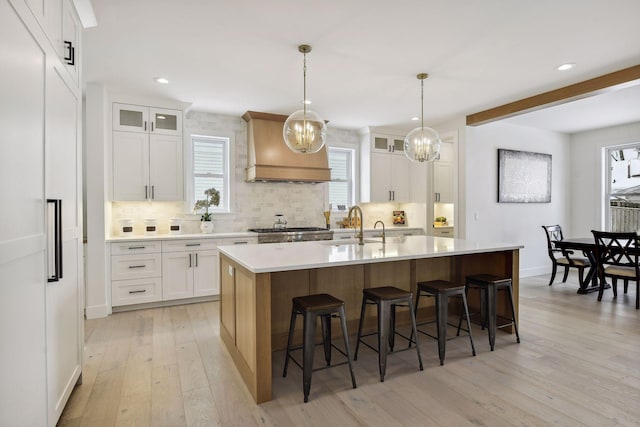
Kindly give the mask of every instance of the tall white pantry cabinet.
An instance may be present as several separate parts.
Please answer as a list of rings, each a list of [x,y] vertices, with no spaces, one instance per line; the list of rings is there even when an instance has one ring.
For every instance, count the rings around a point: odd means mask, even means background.
[[[43,1],[39,0],[0,0],[0,183],[0,343],[0,426],[55,426],[74,386],[81,379],[82,365],[83,332],[82,174],[81,130],[82,96],[80,86],[80,58],[81,28],[72,0]]]

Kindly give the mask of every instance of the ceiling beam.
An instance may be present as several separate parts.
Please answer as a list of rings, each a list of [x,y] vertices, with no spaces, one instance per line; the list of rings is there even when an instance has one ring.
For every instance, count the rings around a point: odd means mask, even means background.
[[[628,68],[554,90],[533,96],[466,116],[466,125],[475,126],[487,123],[560,104],[635,85],[640,83],[640,64]]]

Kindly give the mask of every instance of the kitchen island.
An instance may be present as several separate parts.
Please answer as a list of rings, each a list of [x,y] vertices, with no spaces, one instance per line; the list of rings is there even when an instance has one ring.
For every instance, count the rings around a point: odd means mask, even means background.
[[[467,275],[485,273],[512,277],[517,316],[518,311],[519,255],[520,244],[485,243],[456,239],[426,236],[404,236],[387,240],[385,244],[375,239],[365,239],[365,245],[358,245],[356,241],[331,241],[232,246],[220,246],[220,335],[244,381],[257,403],[271,400],[272,374],[272,351],[285,349],[291,308],[291,299],[296,296],[320,293],[327,293],[345,301],[348,328],[352,335],[357,331],[363,288],[390,285],[416,292],[416,282],[440,279],[463,283]],[[431,298],[422,298],[419,317],[433,310]],[[373,309],[366,314],[365,329],[374,331],[375,321]],[[498,314],[505,314],[506,300],[499,300]],[[408,320],[406,313],[398,313],[397,321],[399,325]],[[300,340],[299,329],[296,339]]]

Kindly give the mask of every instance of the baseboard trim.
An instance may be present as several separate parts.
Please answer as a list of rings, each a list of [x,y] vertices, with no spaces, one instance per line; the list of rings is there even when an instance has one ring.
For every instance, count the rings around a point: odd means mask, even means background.
[[[217,295],[209,296],[189,298],[154,302],[121,306],[112,307],[113,313],[143,309],[163,307],[196,303],[203,302],[219,300],[221,296]]]
[[[530,268],[520,269],[520,277],[524,278],[529,277],[531,277],[543,275],[550,275],[551,271],[551,266],[546,266],[548,267],[532,267]]]
[[[92,319],[108,317],[110,313],[108,305],[99,305],[97,306],[91,306],[85,308],[85,315],[86,319]]]

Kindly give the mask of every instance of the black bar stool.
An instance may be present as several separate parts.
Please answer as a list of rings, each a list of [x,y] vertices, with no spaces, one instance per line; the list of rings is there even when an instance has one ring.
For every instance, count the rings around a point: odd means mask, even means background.
[[[440,366],[444,364],[447,336],[447,325],[459,327],[457,333],[459,336],[460,325],[450,324],[448,321],[448,307],[449,297],[459,296],[462,300],[462,311],[466,314],[467,324],[467,330],[471,345],[473,357],[476,354],[469,321],[468,308],[465,290],[465,286],[442,280],[433,280],[435,281],[419,282],[417,283],[418,290],[415,305],[415,310],[417,313],[420,295],[435,297],[436,315],[436,319],[434,320],[416,323],[419,325],[423,325],[437,322],[437,336],[434,336],[422,330],[417,331],[438,340],[438,347]]]
[[[477,275],[471,275],[466,277],[466,290],[473,288],[480,289],[481,317],[482,330],[487,325],[491,351],[494,350],[496,331],[497,329],[513,325],[518,344],[520,341],[515,314],[512,283],[512,279],[488,274],[479,274]],[[509,300],[511,311],[511,318],[507,318],[509,322],[498,325],[497,321],[498,317],[503,317],[497,315],[497,292],[502,289],[506,289],[509,295]],[[459,325],[458,334],[460,329],[461,317]],[[468,312],[466,315],[468,320]]]
[[[292,310],[284,368],[283,377],[286,377],[289,360],[292,359],[303,371],[303,380],[304,402],[308,402],[308,398],[310,390],[312,372],[318,370],[342,365],[348,362],[353,388],[356,388],[356,382],[353,370],[351,353],[348,338],[344,302],[328,294],[318,294],[292,298]],[[322,368],[313,369],[313,363],[315,343],[315,332],[318,315],[321,319],[322,334],[326,365]],[[331,317],[339,317],[343,336],[346,353],[331,343]],[[292,342],[297,315],[303,315],[303,346],[292,347]],[[331,365],[331,351],[332,347],[348,358],[346,362]],[[289,352],[299,349],[303,349],[303,362],[302,366]]]
[[[387,355],[389,351],[393,351],[394,343],[396,334],[408,340],[409,338],[395,331],[395,310],[396,306],[404,306],[408,307],[412,324],[412,335],[416,330],[415,315],[412,300],[412,293],[395,287],[385,286],[386,287],[368,288],[363,289],[363,298],[354,360],[357,360],[357,358],[360,342],[378,353],[380,381],[383,382],[386,371],[386,365]],[[377,332],[362,335],[362,328],[364,319],[365,309],[367,304],[375,304],[377,308],[378,325]],[[371,335],[378,335],[378,346],[375,348],[362,340],[362,338]],[[416,344],[416,348],[419,364],[419,368],[422,372],[423,366],[419,346]]]

